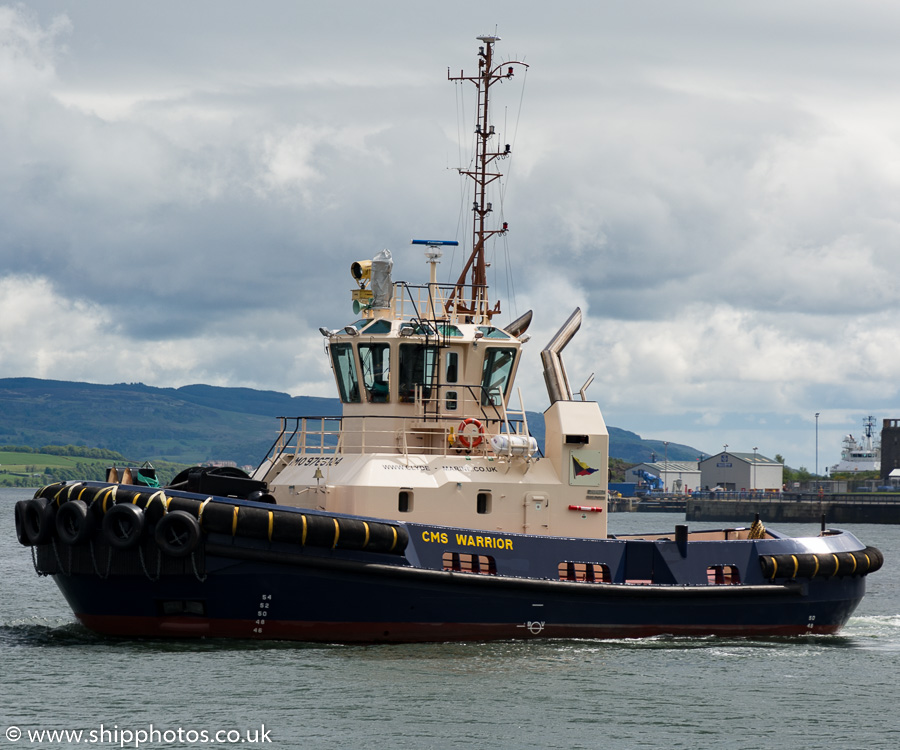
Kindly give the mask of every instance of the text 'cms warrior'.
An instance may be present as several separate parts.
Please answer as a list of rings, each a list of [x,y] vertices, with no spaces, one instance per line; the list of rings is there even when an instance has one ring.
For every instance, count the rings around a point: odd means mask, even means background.
[[[696,532],[679,525],[672,534],[611,535],[607,527],[608,432],[597,403],[574,397],[560,353],[580,327],[581,313],[576,309],[540,355],[549,395],[543,452],[531,436],[520,397],[513,412],[510,399],[532,313],[501,324],[499,303],[491,302],[486,277],[486,248],[509,231],[506,222],[493,223],[491,192],[500,186],[499,166],[512,152],[499,138],[488,112],[492,88],[513,78],[524,63],[496,59],[497,36],[480,39],[476,73],[449,78],[476,91],[475,159],[460,172],[472,181],[472,247],[456,283],[438,283],[435,268],[447,242],[422,240],[431,280],[421,285],[393,282],[390,251],[352,265],[354,319],[335,329],[321,329],[343,407],[341,418],[283,417],[277,439],[254,474],[190,469],[161,489],[135,471],[115,481],[51,484],[15,506],[19,540],[33,548],[36,571],[53,576],[81,623],[100,633],[133,636],[197,636],[343,641],[424,641],[558,637],[604,638],[672,634],[781,634],[836,633],[864,596],[866,575],[882,566],[882,554],[845,532],[831,530],[809,538],[789,538],[760,526]]]

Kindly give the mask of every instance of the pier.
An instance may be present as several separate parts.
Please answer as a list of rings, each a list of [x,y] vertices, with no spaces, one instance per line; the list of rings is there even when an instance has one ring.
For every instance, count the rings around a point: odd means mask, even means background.
[[[609,498],[608,507],[610,512],[662,512],[685,513],[688,495],[655,495],[654,496]]]
[[[770,497],[753,496],[749,493],[721,493],[714,497],[691,496],[686,503],[685,518],[689,521],[751,521],[757,513],[764,522],[810,522],[821,521],[823,514],[827,523],[859,523],[900,524],[900,495],[883,493],[818,495],[814,494],[787,494]]]

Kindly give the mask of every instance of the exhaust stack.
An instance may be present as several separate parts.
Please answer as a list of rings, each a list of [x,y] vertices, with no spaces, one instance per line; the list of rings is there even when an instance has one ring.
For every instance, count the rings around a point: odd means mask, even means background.
[[[582,319],[582,314],[580,308],[576,308],[551,341],[541,352],[545,380],[551,404],[558,401],[573,401],[574,399],[561,354],[562,349],[566,346],[580,327]]]

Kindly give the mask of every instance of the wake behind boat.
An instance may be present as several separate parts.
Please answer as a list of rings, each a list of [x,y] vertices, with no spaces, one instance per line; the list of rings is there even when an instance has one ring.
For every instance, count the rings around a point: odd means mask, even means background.
[[[342,417],[282,417],[274,445],[251,477],[235,471],[189,469],[163,489],[135,472],[119,481],[61,483],[45,487],[16,505],[17,538],[33,550],[36,572],[53,577],[80,621],[97,632],[122,636],[200,636],[352,642],[571,637],[600,638],[657,635],[789,635],[839,632],[865,593],[865,576],[881,567],[882,555],[847,532],[825,529],[816,537],[790,538],[755,523],[749,527],[692,532],[683,524],[666,534],[610,535],[607,525],[608,432],[598,404],[573,394],[561,353],[581,326],[581,313],[576,308],[540,355],[549,397],[543,452],[530,433],[521,399],[513,410],[511,396],[532,313],[500,325],[500,305],[488,299],[486,242],[509,231],[505,223],[493,226],[488,190],[502,178],[496,167],[512,153],[509,145],[500,145],[488,113],[491,88],[512,78],[523,62],[495,60],[496,36],[483,36],[477,57],[477,74],[449,77],[477,89],[476,150],[473,168],[460,169],[474,184],[472,250],[456,283],[437,283],[436,266],[447,241],[413,240],[425,250],[431,278],[422,286],[393,281],[390,252],[352,264],[354,321],[322,333],[343,408]]]

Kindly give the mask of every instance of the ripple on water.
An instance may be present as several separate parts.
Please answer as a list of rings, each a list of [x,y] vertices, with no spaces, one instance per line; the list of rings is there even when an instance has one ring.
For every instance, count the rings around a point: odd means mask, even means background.
[[[844,636],[852,640],[855,647],[896,652],[900,650],[900,615],[873,615],[856,617],[852,618],[843,632]]]
[[[100,637],[92,633],[81,625],[65,618],[45,618],[35,617],[0,624],[0,645],[13,647],[77,646],[100,641]]]

